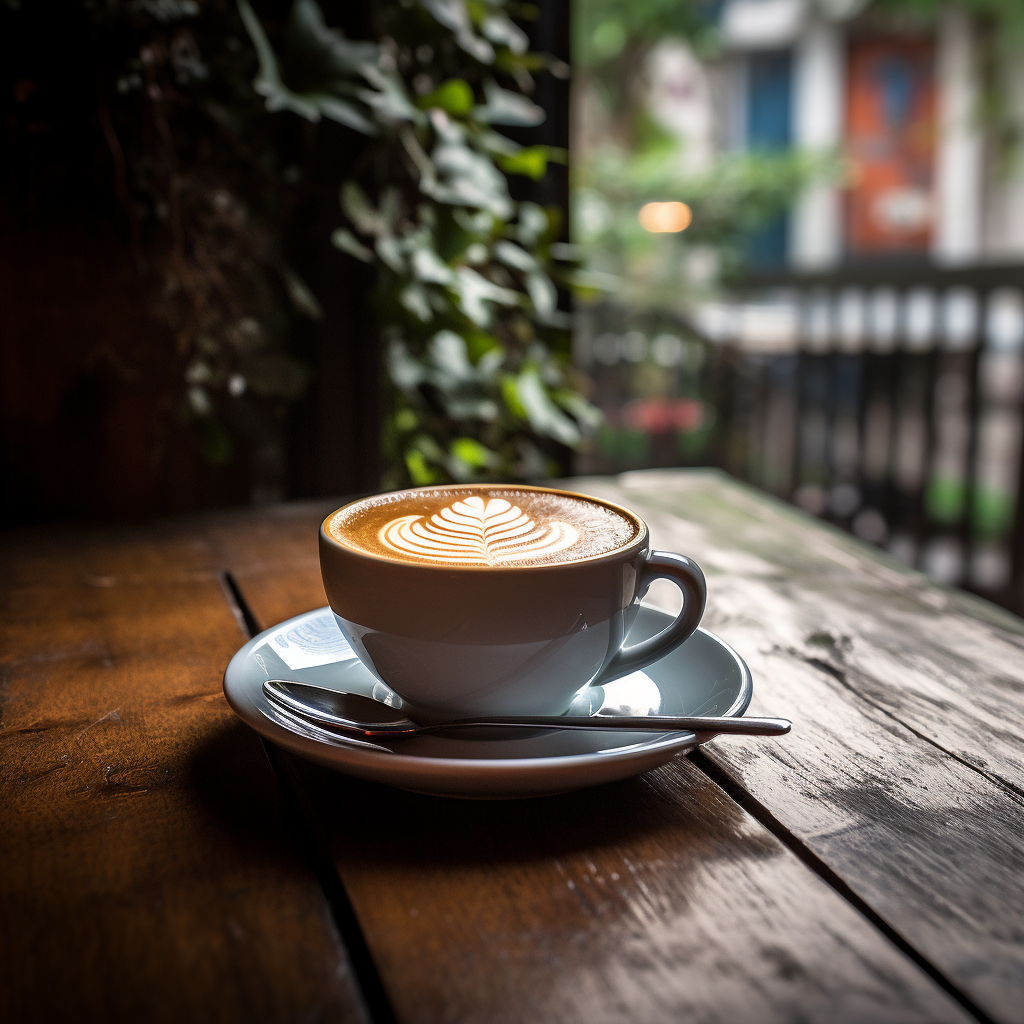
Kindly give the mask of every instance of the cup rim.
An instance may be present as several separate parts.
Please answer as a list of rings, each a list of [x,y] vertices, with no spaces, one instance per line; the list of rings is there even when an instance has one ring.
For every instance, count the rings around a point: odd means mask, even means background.
[[[493,482],[438,484],[395,489],[399,491],[433,491],[445,489],[478,490],[504,488],[552,494],[589,501],[608,508],[632,522],[639,528],[637,534],[629,543],[611,551],[570,561],[539,564],[507,564],[499,566],[452,563],[414,562],[385,555],[374,554],[343,543],[332,536],[327,527],[329,522],[341,512],[353,506],[391,492],[382,492],[357,498],[334,510],[322,521],[319,532],[321,541],[350,555],[405,568],[424,571],[448,571],[483,573],[491,572],[561,570],[578,565],[592,565],[631,557],[642,548],[649,537],[649,526],[637,513],[612,501],[585,493],[558,488],[519,483]]]

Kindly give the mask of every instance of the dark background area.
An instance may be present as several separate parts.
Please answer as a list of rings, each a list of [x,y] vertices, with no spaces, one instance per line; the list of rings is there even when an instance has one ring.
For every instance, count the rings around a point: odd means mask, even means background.
[[[260,500],[258,453],[242,440],[225,466],[206,462],[192,426],[176,414],[184,368],[166,323],[154,314],[153,296],[162,284],[153,261],[156,242],[141,235],[126,201],[125,164],[132,160],[132,141],[116,118],[116,81],[126,42],[96,27],[78,2],[59,0],[0,11],[0,63],[3,115],[0,191],[0,311],[2,470],[7,492],[2,518],[6,524],[65,519],[128,519]],[[265,114],[262,132],[284,197],[270,203],[285,258],[315,294],[325,314],[319,321],[296,317],[289,327],[287,349],[310,369],[309,383],[287,413],[279,497],[294,498],[371,491],[379,485],[382,386],[371,302],[373,271],[332,247],[329,234],[340,221],[337,189],[359,157],[364,137],[329,121],[311,125],[291,114]],[[547,123],[521,140],[568,145],[568,81],[544,75],[535,98],[550,112]],[[539,22],[527,26],[536,47],[568,60],[568,6],[544,4]],[[371,37],[370,4],[323,3],[326,20],[353,38]],[[567,170],[557,165],[539,186],[521,178],[512,183],[517,197],[567,205]],[[289,4],[277,1],[256,5],[262,17],[284,22]],[[235,32],[245,47],[251,47],[239,24]]]

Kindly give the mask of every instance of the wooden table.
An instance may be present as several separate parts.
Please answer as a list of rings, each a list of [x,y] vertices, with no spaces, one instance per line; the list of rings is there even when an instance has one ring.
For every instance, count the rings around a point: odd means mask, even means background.
[[[655,545],[696,556],[710,581],[706,624],[739,650],[755,674],[753,712],[791,717],[794,732],[783,740],[727,738],[642,777],[576,794],[522,802],[461,802],[411,795],[321,770],[268,747],[230,712],[221,691],[221,672],[251,632],[323,603],[315,533],[327,503],[204,516],[131,530],[52,527],[9,533],[3,540],[0,1013],[2,1021],[449,1022],[726,1022],[1024,1021],[1024,623],[970,597],[940,589],[859,543],[714,473],[678,471],[573,481],[573,487],[631,505],[650,522]]]

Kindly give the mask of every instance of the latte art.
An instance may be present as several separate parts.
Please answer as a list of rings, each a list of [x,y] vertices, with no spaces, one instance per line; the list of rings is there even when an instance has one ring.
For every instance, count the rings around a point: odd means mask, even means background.
[[[395,491],[356,501],[334,513],[324,524],[327,534],[338,543],[369,555],[423,566],[510,569],[521,567],[562,564],[599,557],[633,542],[644,527],[625,510],[620,511],[598,500],[553,490],[519,485],[455,484]]]
[[[383,545],[402,555],[418,557],[430,561],[493,565],[550,555],[570,548],[579,541],[579,533],[572,525],[558,521],[538,524],[518,506],[502,498],[485,498],[474,495],[446,506],[429,518],[413,515],[398,517],[381,528],[379,538]]]

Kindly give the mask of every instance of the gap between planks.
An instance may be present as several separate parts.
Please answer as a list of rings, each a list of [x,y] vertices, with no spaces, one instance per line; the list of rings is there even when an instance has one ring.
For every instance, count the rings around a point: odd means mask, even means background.
[[[830,867],[776,818],[771,811],[744,788],[723,769],[718,766],[699,747],[685,756],[711,781],[721,789],[772,834],[798,858],[856,910],[878,931],[910,959],[968,1013],[975,1017],[981,1024],[998,1024],[992,1018],[890,925]]]
[[[396,1024],[396,1018],[350,900],[324,841],[313,825],[312,812],[280,752],[264,739],[263,745],[279,783],[287,798],[303,849],[310,861],[343,941],[348,949],[356,978],[373,1024]],[[686,756],[708,779],[773,835],[806,866],[852,907],[887,940],[911,960],[980,1024],[998,1024],[994,1020],[894,929],[831,868],[793,834],[760,802],[698,748]],[[243,632],[251,638],[263,630],[231,573],[223,570],[221,577],[226,598]],[[962,763],[988,778],[988,774],[967,762]],[[1006,784],[1005,780],[989,778],[992,782]]]
[[[294,826],[298,844],[309,862],[329,908],[333,920],[349,956],[353,972],[368,1015],[373,1024],[396,1024],[396,1018],[350,900],[322,835],[315,826],[313,813],[286,762],[286,756],[261,736],[262,745],[285,798],[285,803]],[[226,599],[243,633],[250,639],[263,630],[231,573],[225,570],[219,573]]]

